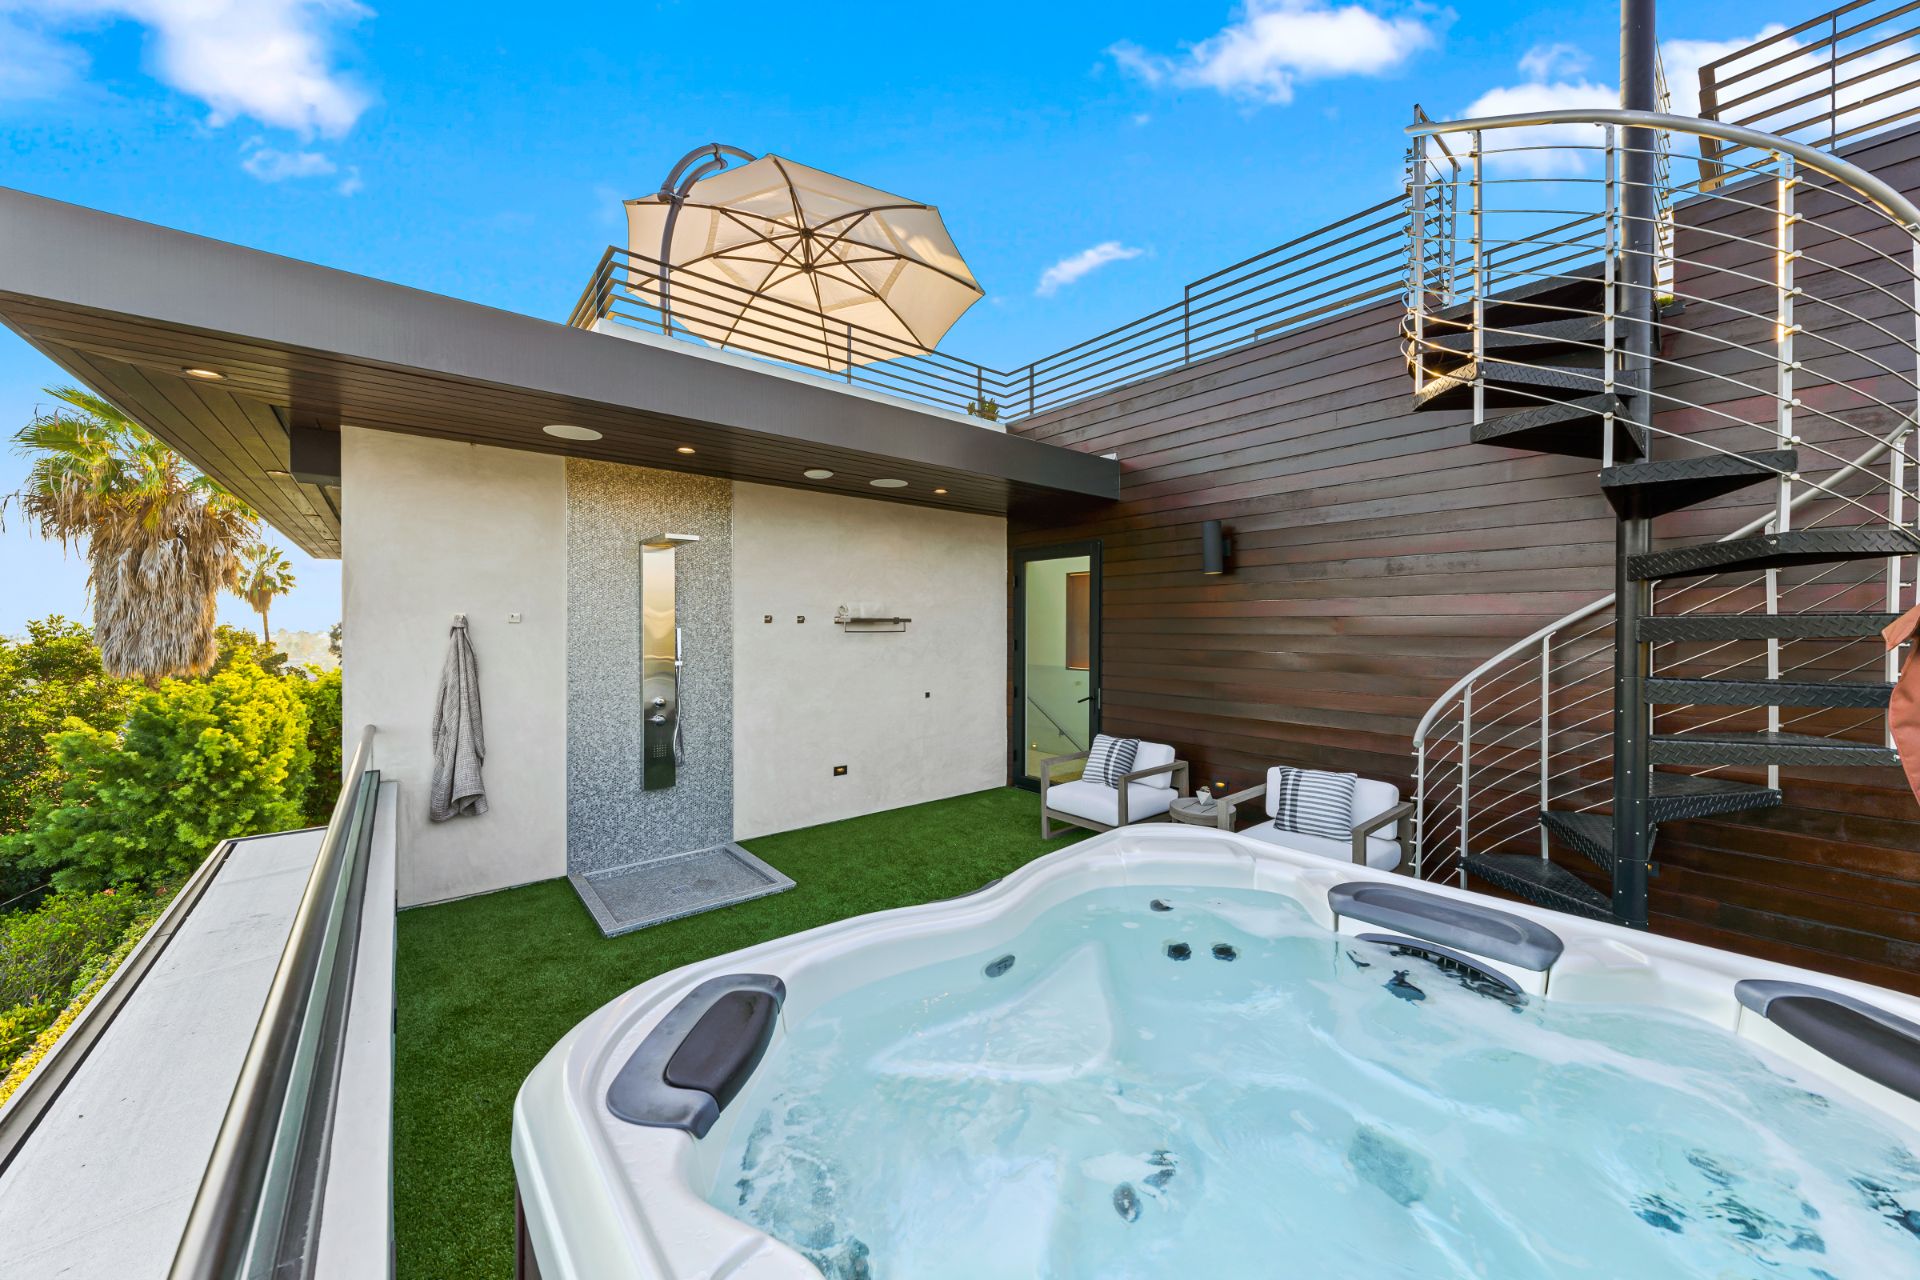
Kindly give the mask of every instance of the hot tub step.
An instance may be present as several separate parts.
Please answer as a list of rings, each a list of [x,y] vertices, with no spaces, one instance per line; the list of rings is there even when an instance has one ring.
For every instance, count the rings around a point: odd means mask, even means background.
[[[1470,873],[1538,905],[1593,919],[1612,920],[1611,901],[1572,873],[1546,859],[1526,854],[1469,855],[1463,864]]]

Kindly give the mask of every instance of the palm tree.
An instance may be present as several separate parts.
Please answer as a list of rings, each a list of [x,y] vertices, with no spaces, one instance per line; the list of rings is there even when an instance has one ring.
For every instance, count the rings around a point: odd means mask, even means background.
[[[218,658],[214,633],[218,591],[234,582],[240,549],[257,538],[257,520],[250,510],[211,479],[195,471],[167,445],[100,398],[76,387],[48,390],[63,406],[37,416],[12,436],[17,451],[33,460],[23,487],[0,503],[15,503],[38,532],[68,548],[85,547],[96,642],[108,673],[155,682],[166,676],[204,674]]]
[[[268,614],[273,600],[288,593],[295,585],[295,578],[289,561],[280,549],[257,541],[243,549],[233,591],[261,616],[263,644],[271,645],[268,623]]]

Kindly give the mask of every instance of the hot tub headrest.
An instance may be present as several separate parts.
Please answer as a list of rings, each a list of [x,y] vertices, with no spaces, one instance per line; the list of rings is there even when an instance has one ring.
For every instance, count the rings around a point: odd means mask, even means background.
[[[1558,935],[1542,925],[1519,916],[1410,887],[1367,881],[1347,882],[1329,890],[1329,905],[1337,914],[1536,972],[1545,972],[1562,955],[1564,944]]]
[[[763,974],[736,974],[709,979],[694,988],[649,1032],[608,1087],[607,1106],[618,1118],[643,1126],[679,1129],[703,1138],[761,1061],[772,1038],[786,991],[779,977]]]
[[[1798,982],[1750,979],[1736,983],[1735,996],[1745,1008],[1769,1020],[1791,1036],[1842,1065],[1910,1099],[1920,1101],[1920,1026],[1844,993]]]

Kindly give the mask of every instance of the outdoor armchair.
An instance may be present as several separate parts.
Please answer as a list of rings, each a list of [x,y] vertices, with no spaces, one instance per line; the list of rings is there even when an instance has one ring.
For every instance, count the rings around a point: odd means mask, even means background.
[[[1135,756],[1135,767],[1124,775],[1124,786],[1114,787],[1084,777],[1059,784],[1052,780],[1056,766],[1089,759],[1089,751],[1047,758],[1040,763],[1041,827],[1043,839],[1057,834],[1051,823],[1056,820],[1099,832],[1141,821],[1166,820],[1171,804],[1188,786],[1189,766],[1169,745],[1140,741]]]
[[[1280,768],[1275,767],[1262,784],[1223,797],[1217,805],[1219,828],[1234,831],[1236,806],[1256,798],[1264,798],[1266,819],[1239,834],[1299,850],[1388,871],[1398,868],[1402,857],[1398,823],[1413,814],[1415,806],[1412,801],[1402,801],[1396,785],[1360,777],[1355,780],[1346,834],[1342,839],[1277,827]]]

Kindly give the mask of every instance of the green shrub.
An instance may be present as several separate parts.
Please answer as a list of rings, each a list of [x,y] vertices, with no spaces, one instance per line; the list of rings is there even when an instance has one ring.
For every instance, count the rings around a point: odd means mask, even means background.
[[[87,962],[115,947],[132,922],[148,910],[153,899],[147,895],[109,890],[104,892],[55,892],[34,910],[0,916],[0,1011],[40,1003],[50,1004],[54,1012],[64,1005]]]
[[[0,1107],[4,1104],[118,969],[166,903],[168,895],[148,898],[111,949],[94,954],[82,967],[64,1006],[37,1004],[0,1012]],[[30,1030],[38,1022],[37,1033]]]
[[[107,677],[87,628],[55,615],[44,620],[28,622],[25,639],[0,638],[0,836],[24,830],[36,808],[58,799],[61,775],[47,737],[65,728],[69,716],[100,731],[119,728],[138,683]],[[0,903],[7,902],[44,883],[45,873],[17,866],[0,856]]]
[[[134,698],[124,733],[118,735],[75,723],[51,739],[62,781],[58,802],[41,805],[28,829],[0,842],[0,857],[48,872],[59,889],[95,889],[116,884],[178,882],[225,838],[295,828],[304,822],[302,804],[311,776],[307,711],[294,682],[243,661],[205,679],[166,681]]]
[[[310,680],[294,686],[306,709],[308,718],[307,743],[311,761],[311,779],[304,801],[305,824],[311,826],[325,825],[329,820],[339,791],[344,764],[342,756],[342,677],[338,670],[324,672],[315,671]]]

